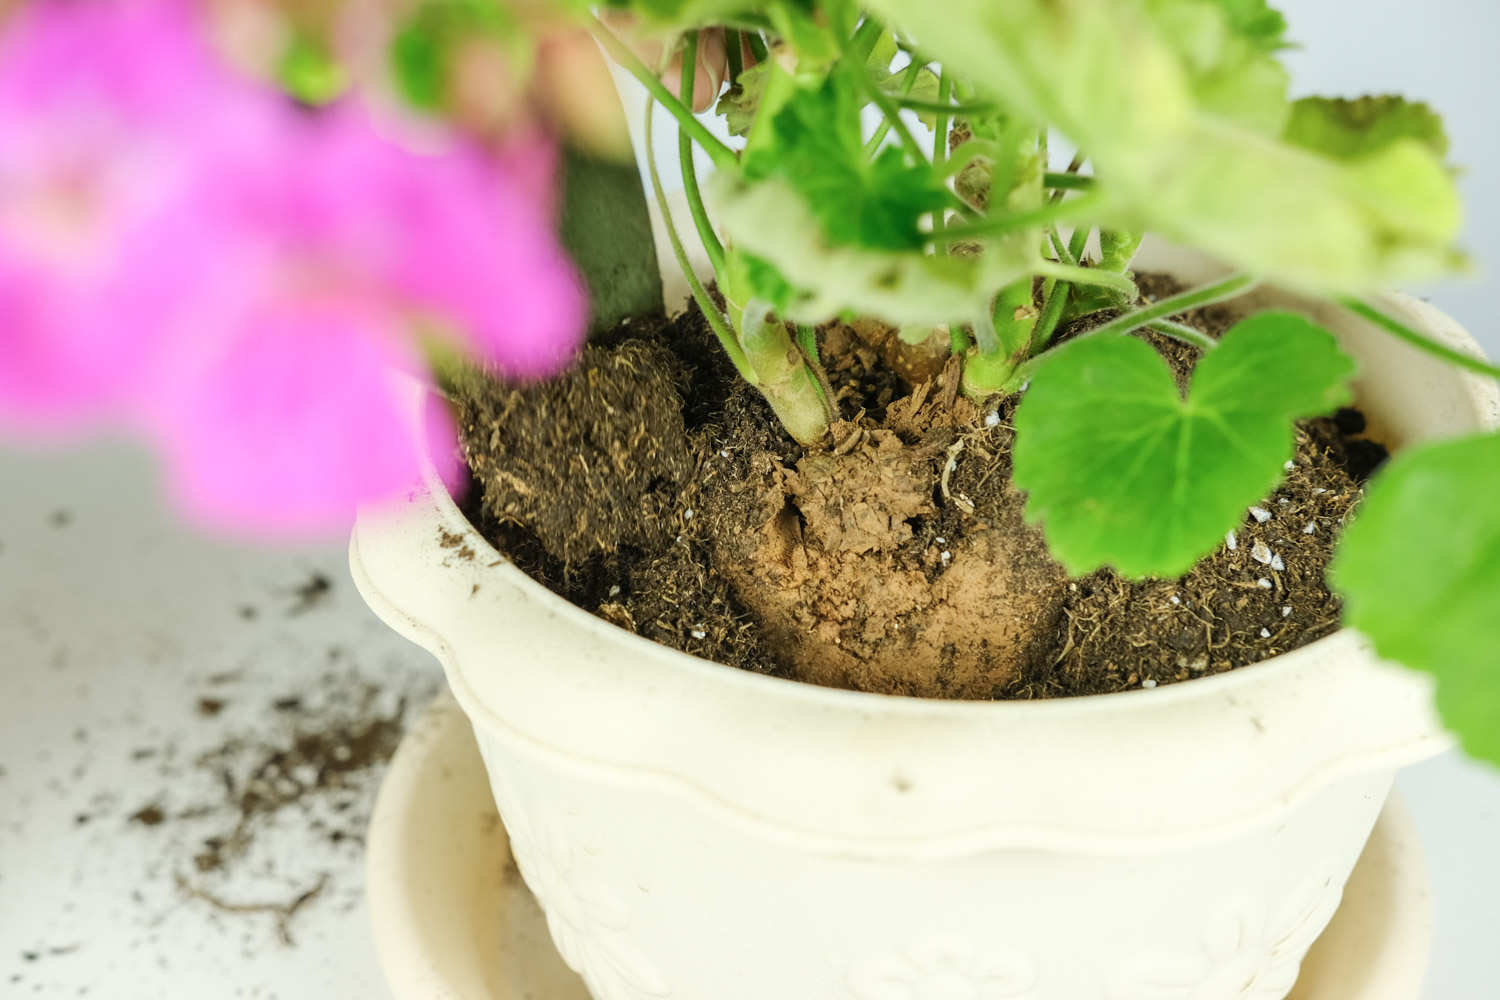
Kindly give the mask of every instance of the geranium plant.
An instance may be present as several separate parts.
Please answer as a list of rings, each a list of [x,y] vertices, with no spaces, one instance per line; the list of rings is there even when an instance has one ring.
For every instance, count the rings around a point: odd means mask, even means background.
[[[1280,60],[1286,24],[1263,0],[865,0],[616,0],[601,21],[577,2],[517,8],[487,0],[394,3],[352,34],[373,37],[373,61],[339,49],[339,31],[301,21],[272,47],[233,55],[268,78],[255,83],[210,51],[203,9],[182,1],[24,4],[0,37],[0,415],[19,428],[127,421],[159,438],[184,505],[207,521],[303,530],[343,518],[354,501],[398,492],[418,463],[388,368],[422,369],[434,343],[458,348],[514,376],[545,376],[574,355],[586,323],[581,283],[553,233],[552,150],[543,121],[589,122],[595,105],[587,89],[538,99],[526,81],[548,80],[548,63],[531,44],[537,18],[574,18],[676,118],[690,218],[666,220],[693,296],[733,364],[802,445],[838,447],[817,330],[838,317],[876,316],[913,343],[944,335],[970,397],[1019,394],[1013,474],[1056,559],[1074,575],[1108,565],[1129,576],[1178,576],[1212,550],[1279,478],[1293,448],[1293,422],[1348,402],[1355,365],[1311,319],[1283,311],[1252,314],[1216,340],[1171,318],[1270,282],[1329,299],[1414,346],[1489,378],[1500,369],[1428,339],[1369,303],[1372,290],[1454,270],[1460,211],[1440,120],[1426,107],[1393,97],[1291,100]],[[1349,620],[1385,655],[1439,676],[1439,704],[1471,753],[1500,761],[1500,686],[1490,681],[1500,622],[1500,517],[1486,500],[1500,481],[1500,436],[1484,435],[1409,450],[1374,480],[1332,569]],[[570,174],[569,201],[595,196],[595,216],[563,212],[564,240],[591,281],[596,320],[624,315],[608,295],[640,301],[642,284],[622,259],[643,236],[644,210]],[[1224,279],[1143,306],[1129,265],[1147,231],[1214,255],[1236,269]],[[1205,352],[1186,394],[1153,348],[1127,334],[1148,328]],[[719,294],[696,278],[682,240],[700,239]],[[734,144],[723,143],[693,112],[713,99]],[[402,142],[410,116],[462,125]],[[1096,314],[1107,318],[1064,343],[1063,326]],[[1079,152],[1064,166],[1052,154],[1062,142]],[[716,167],[700,182],[695,148]],[[569,67],[570,35],[550,63]]]
[[[1211,551],[1279,479],[1292,452],[1292,422],[1347,403],[1355,365],[1313,321],[1288,312],[1255,313],[1216,340],[1167,318],[1270,281],[1334,301],[1420,349],[1490,378],[1500,369],[1428,339],[1368,303],[1367,294],[1393,281],[1433,277],[1463,264],[1452,244],[1461,218],[1441,121],[1428,107],[1393,97],[1291,99],[1278,53],[1287,45],[1284,19],[1262,0],[1016,0],[1004,3],[761,3],[641,1],[621,5],[665,34],[679,33],[688,60],[705,27],[729,25],[730,84],[717,109],[741,149],[720,143],[691,115],[693,78],[674,94],[604,27],[600,39],[678,121],[691,228],[703,240],[723,305],[693,281],[694,297],[745,378],[760,388],[791,435],[808,444],[825,439],[831,418],[814,329],[840,315],[873,314],[916,343],[945,328],[969,395],[1020,392],[1013,473],[1056,558],[1075,575],[1109,564],[1127,576],[1178,576]],[[1500,437],[1489,434],[1410,450],[1378,477],[1331,570],[1350,624],[1370,635],[1381,654],[1439,675],[1439,705],[1471,753],[1500,760],[1500,688],[1493,681],[1500,593],[1500,519],[1484,501],[1500,478]],[[1239,269],[1226,278],[1140,308],[1129,262],[1147,230],[1207,252]],[[1126,334],[1143,328],[1186,341],[1206,352],[1185,395],[1156,351]],[[1062,345],[1053,339],[1067,320],[1110,309],[1113,317]],[[688,150],[697,143],[715,164],[706,207]],[[1062,138],[1080,151],[1064,169],[1052,169],[1048,146]]]

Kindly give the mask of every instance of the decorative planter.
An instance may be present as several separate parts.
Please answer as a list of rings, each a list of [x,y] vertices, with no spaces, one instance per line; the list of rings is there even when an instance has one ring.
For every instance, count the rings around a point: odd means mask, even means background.
[[[397,515],[361,517],[350,546],[354,579],[371,607],[394,629],[436,654],[474,729],[520,869],[545,909],[557,948],[600,1000],[1281,1000],[1293,986],[1302,957],[1330,918],[1398,769],[1449,745],[1432,710],[1429,678],[1377,661],[1361,637],[1346,631],[1252,667],[1147,691],[1032,703],[926,701],[831,690],[741,672],[658,646],[574,608],[502,560],[433,481]],[[1347,314],[1265,289],[1238,305],[1286,304],[1313,314],[1362,364],[1357,393],[1376,436],[1394,445],[1500,424],[1497,387],[1421,355]],[[1389,296],[1382,305],[1442,342],[1474,351],[1473,342],[1448,318],[1412,298]],[[1137,263],[1197,281],[1214,275],[1211,263],[1155,245]]]

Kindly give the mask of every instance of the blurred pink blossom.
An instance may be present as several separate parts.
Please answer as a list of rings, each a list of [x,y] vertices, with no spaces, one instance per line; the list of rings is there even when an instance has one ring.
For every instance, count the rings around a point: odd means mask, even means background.
[[[414,152],[379,130],[356,101],[313,113],[229,75],[209,56],[188,3],[175,0],[50,1],[28,5],[0,38],[0,425],[32,432],[122,421],[148,432],[162,446],[176,498],[187,514],[213,526],[292,535],[344,527],[357,503],[394,497],[416,480],[423,452],[409,411],[410,385],[398,373],[426,375],[415,332],[439,338],[515,376],[539,376],[558,370],[576,353],[587,314],[582,286],[552,232],[553,149],[543,136],[517,137],[497,156],[454,137],[441,149]],[[452,421],[441,421],[432,454],[454,475]]]

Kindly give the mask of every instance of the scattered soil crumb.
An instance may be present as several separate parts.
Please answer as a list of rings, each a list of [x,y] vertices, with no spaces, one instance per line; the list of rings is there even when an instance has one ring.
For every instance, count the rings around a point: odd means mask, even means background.
[[[408,704],[425,703],[440,685],[436,677],[415,678],[397,690],[375,684],[351,666],[316,674],[294,690],[265,701],[258,716],[242,724],[245,713],[208,712],[209,724],[221,727],[205,748],[173,744],[135,749],[129,756],[137,766],[150,767],[164,784],[161,793],[128,817],[130,823],[155,829],[162,857],[151,868],[186,897],[224,914],[270,921],[278,941],[290,946],[294,919],[317,901],[330,897],[341,906],[354,905],[358,893],[334,883],[332,871],[347,866],[349,852],[360,851],[379,779],[404,730]]]
[[[313,574],[304,582],[293,588],[294,603],[288,611],[288,617],[296,616],[317,608],[326,600],[332,589],[332,581],[326,576],[319,572]]]
[[[214,697],[200,697],[196,704],[197,715],[210,718],[219,715],[227,703],[225,699]]]
[[[321,875],[312,887],[283,902],[266,902],[248,903],[227,901],[216,894],[193,883],[179,873],[174,879],[180,891],[187,896],[204,902],[220,912],[236,915],[249,915],[268,914],[272,916],[277,937],[284,946],[290,947],[296,945],[290,927],[293,917],[306,905],[318,897],[327,885],[328,875]]]
[[[399,742],[407,705],[403,699],[391,715],[358,713],[354,718],[327,720],[320,726],[307,726],[302,718],[283,737],[248,748],[244,739],[231,739],[198,759],[199,766],[214,771],[224,790],[223,802],[235,819],[233,827],[206,839],[192,861],[199,871],[218,871],[243,855],[260,826],[278,813],[313,796],[332,796],[350,787],[352,777],[388,761]],[[248,760],[249,764],[236,769],[233,764]],[[366,698],[372,698],[375,692],[365,691]],[[360,834],[359,827],[346,833]]]
[[[1021,515],[1024,498],[1010,481],[1013,398],[976,405],[957,393],[958,372],[939,344],[907,346],[872,324],[831,324],[820,331],[823,360],[841,417],[828,450],[806,451],[782,434],[759,393],[740,382],[696,308],[674,319],[638,320],[588,348],[575,369],[546,384],[505,385],[469,371],[453,385],[465,453],[478,487],[465,499],[466,513],[486,537],[531,576],[597,616],[669,647],[747,669],[838,687],[944,698],[1038,698],[1147,688],[1243,666],[1320,638],[1338,627],[1339,602],[1322,581],[1333,539],[1386,450],[1364,436],[1364,418],[1354,409],[1298,424],[1296,454],[1285,480],[1215,552],[1179,581],[1126,581],[1107,570],[1069,581]],[[1143,335],[1187,384],[1198,349],[1151,333]],[[1210,306],[1175,318],[1217,336],[1238,318],[1229,306]],[[1148,302],[1180,290],[1169,277],[1139,275]],[[1073,337],[1114,314],[1106,312],[1065,326],[1059,337]],[[464,536],[442,532],[441,544],[458,548]]]
[[[166,818],[165,814],[159,804],[151,803],[139,809],[128,817],[129,821],[148,827],[154,827],[160,825]]]

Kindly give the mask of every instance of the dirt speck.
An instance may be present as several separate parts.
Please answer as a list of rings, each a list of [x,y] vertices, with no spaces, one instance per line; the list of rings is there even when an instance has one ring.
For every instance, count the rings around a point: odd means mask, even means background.
[[[322,573],[316,572],[309,576],[307,580],[295,586],[291,592],[294,598],[294,602],[287,612],[289,617],[297,616],[317,608],[326,601],[332,589],[332,581]]]
[[[147,827],[157,827],[165,821],[166,816],[160,805],[155,802],[142,807],[128,817],[129,821]]]

